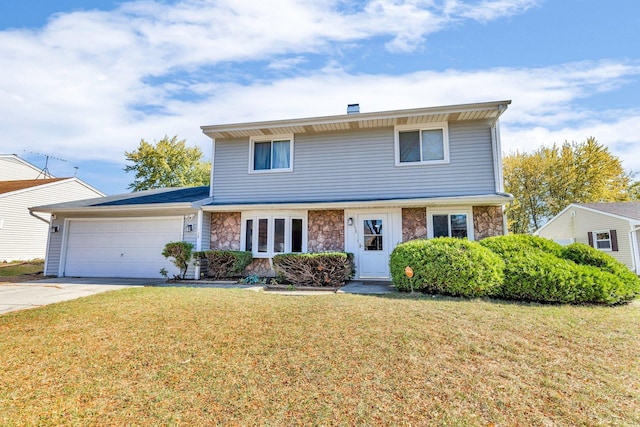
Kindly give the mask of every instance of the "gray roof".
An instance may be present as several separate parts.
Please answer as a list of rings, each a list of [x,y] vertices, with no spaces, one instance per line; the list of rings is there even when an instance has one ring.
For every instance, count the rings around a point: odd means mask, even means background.
[[[640,221],[640,202],[611,202],[609,203],[576,203],[576,205],[587,208],[607,213],[624,217],[631,219]]]
[[[40,206],[31,209],[37,211],[41,209],[45,211],[59,210],[79,208],[118,206],[155,205],[182,203],[194,203],[209,197],[209,186],[194,187],[166,188],[149,190],[95,198],[72,201],[63,203]]]

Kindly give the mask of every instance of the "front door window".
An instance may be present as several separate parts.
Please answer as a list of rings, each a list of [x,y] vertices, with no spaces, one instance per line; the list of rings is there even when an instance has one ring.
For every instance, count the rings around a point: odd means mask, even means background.
[[[383,223],[381,219],[367,219],[363,221],[364,236],[364,251],[383,251]]]

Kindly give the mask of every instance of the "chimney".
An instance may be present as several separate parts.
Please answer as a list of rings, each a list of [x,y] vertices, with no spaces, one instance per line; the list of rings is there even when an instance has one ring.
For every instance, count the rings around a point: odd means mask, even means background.
[[[360,108],[359,104],[348,104],[347,110],[347,114],[355,114],[360,113]]]

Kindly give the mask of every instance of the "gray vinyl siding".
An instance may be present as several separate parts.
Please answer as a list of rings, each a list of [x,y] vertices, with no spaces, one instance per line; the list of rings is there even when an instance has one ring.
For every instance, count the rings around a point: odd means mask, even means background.
[[[475,195],[495,193],[495,188],[490,123],[485,121],[449,123],[450,163],[441,165],[424,165],[396,166],[394,154],[394,127],[335,132],[295,134],[293,172],[249,174],[249,139],[216,140],[216,147],[213,184],[214,203],[301,201],[328,201],[374,199]]]
[[[203,251],[211,249],[211,244],[210,240],[211,234],[211,212],[203,212],[203,220],[201,233],[202,239],[202,243],[201,241]]]

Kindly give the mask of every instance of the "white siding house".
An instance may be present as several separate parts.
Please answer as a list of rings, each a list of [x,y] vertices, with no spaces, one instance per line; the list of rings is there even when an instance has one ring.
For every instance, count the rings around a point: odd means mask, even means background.
[[[27,179],[7,181],[0,181],[0,261],[26,260],[45,257],[47,242],[50,234],[50,214],[30,214],[29,208],[37,205],[55,203],[105,195],[77,178],[50,178],[48,179]]]
[[[637,273],[640,265],[640,202],[617,202],[610,203],[571,204],[538,230],[534,234],[565,244],[576,242],[589,245],[610,255],[626,265],[629,269]]]

